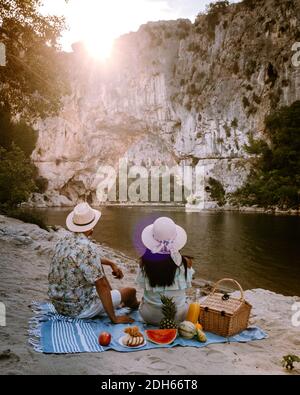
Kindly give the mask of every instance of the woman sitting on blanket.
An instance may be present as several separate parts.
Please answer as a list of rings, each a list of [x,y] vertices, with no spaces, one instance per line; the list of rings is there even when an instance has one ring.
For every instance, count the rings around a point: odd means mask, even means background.
[[[161,294],[174,299],[177,309],[176,321],[180,322],[184,320],[186,316],[188,307],[186,294],[186,290],[192,286],[191,283],[194,272],[192,265],[192,259],[181,255],[179,251],[184,247],[187,241],[187,235],[184,229],[174,223],[170,218],[163,217],[158,219],[151,225],[145,228],[142,234],[142,242],[147,249],[141,259],[139,273],[137,278],[137,282],[144,290],[144,296],[139,311],[144,321],[149,324],[158,325],[163,318],[162,309]]]

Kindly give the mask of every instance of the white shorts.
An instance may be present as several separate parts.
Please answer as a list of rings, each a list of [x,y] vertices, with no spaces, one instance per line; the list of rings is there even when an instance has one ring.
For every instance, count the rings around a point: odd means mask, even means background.
[[[93,304],[90,308],[82,312],[77,318],[80,319],[90,319],[100,315],[104,314],[105,312],[104,308],[100,299],[98,301]],[[116,310],[121,304],[121,295],[120,291],[116,290],[112,290],[111,293],[112,300],[113,306]]]

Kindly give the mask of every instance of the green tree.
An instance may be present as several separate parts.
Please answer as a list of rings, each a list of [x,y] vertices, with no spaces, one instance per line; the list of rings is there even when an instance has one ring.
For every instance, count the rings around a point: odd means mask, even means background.
[[[0,145],[7,150],[11,149],[13,143],[23,150],[25,154],[29,157],[33,151],[35,147],[37,139],[37,132],[30,126],[22,120],[17,122],[12,122],[9,112],[3,108],[0,108]]]
[[[14,207],[23,202],[28,200],[32,192],[34,192],[36,188],[34,180],[36,173],[36,169],[30,160],[20,148],[13,144],[12,149],[8,151],[0,147],[0,205],[9,208]]]
[[[23,118],[30,119],[37,116],[44,116],[54,113],[59,109],[62,92],[66,91],[66,80],[63,70],[64,55],[58,52],[59,47],[58,42],[61,32],[64,27],[64,19],[54,16],[44,16],[39,12],[42,0],[0,0],[0,42],[5,43],[7,62],[6,67],[0,67],[0,85],[1,103],[12,115],[21,114]]]
[[[290,208],[299,208],[300,204],[300,101],[296,101],[291,106],[282,108],[276,111],[267,117],[265,122],[266,126],[266,139],[269,143],[252,140],[247,148],[248,152],[258,155],[254,166],[244,186],[237,191],[233,196],[233,203],[245,205],[256,205],[267,208],[276,206],[283,209]]]

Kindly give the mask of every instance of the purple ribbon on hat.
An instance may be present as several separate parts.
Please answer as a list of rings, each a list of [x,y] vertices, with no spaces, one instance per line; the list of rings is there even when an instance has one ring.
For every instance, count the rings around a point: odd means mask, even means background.
[[[174,240],[162,240],[160,241],[155,239],[154,235],[153,237],[157,242],[158,244],[150,251],[154,254],[163,254],[170,255],[174,262],[178,267],[180,267],[182,263],[182,257],[180,253],[176,249],[174,246]]]

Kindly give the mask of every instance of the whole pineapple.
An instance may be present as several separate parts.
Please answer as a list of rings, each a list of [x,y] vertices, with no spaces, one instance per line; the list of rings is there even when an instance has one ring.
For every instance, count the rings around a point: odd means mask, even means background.
[[[160,329],[177,329],[178,327],[175,321],[175,317],[177,312],[177,309],[175,304],[173,300],[173,298],[169,298],[163,295],[161,295],[161,301],[163,305],[162,308],[162,312],[164,316],[163,320],[160,323]]]

